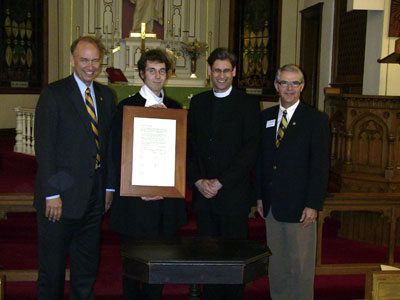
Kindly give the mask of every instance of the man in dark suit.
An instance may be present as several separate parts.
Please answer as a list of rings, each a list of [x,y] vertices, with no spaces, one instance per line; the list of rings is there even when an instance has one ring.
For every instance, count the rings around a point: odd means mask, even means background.
[[[271,299],[276,300],[308,300],[313,299],[313,288],[315,268],[316,236],[316,220],[318,212],[322,207],[326,192],[329,167],[329,153],[330,135],[328,121],[326,115],[300,102],[300,95],[304,87],[304,75],[297,65],[286,65],[278,70],[275,80],[275,87],[280,96],[280,105],[269,108],[262,112],[260,152],[256,170],[256,191],[258,212],[266,218],[267,234],[267,241],[272,253],[269,262],[269,276]]]
[[[47,300],[64,299],[64,281],[68,253],[70,257],[70,280],[69,299],[94,299],[93,289],[97,277],[100,254],[101,217],[111,204],[114,186],[113,177],[109,176],[110,164],[107,151],[112,118],[115,107],[115,100],[111,90],[93,81],[99,72],[102,55],[102,46],[97,39],[90,37],[81,37],[72,43],[70,60],[74,70],[73,75],[48,85],[41,93],[36,109],[35,128],[35,148],[38,167],[35,189],[34,206],[37,211],[39,262],[38,298]],[[106,187],[111,189],[106,192]]]
[[[188,117],[188,178],[189,184],[193,189],[193,207],[196,213],[198,232],[198,236],[208,236],[234,238],[247,238],[248,215],[252,197],[251,173],[257,158],[259,135],[259,104],[256,98],[248,95],[232,87],[233,78],[236,74],[236,56],[223,48],[218,48],[213,51],[208,59],[208,72],[213,83],[213,90],[196,95],[191,101]],[[243,285],[219,286],[207,285],[203,288],[204,299],[243,299]]]
[[[112,153],[114,164],[116,168],[116,189],[115,198],[112,206],[109,227],[113,230],[122,233],[122,243],[137,239],[166,237],[170,237],[182,226],[186,224],[186,208],[184,199],[174,198],[164,198],[159,196],[149,197],[130,197],[120,196],[121,144],[122,140],[123,106],[141,106],[159,109],[164,108],[181,108],[180,104],[164,96],[163,88],[171,64],[164,52],[158,49],[154,49],[143,53],[138,63],[139,74],[144,84],[138,93],[125,99],[119,103],[112,127]],[[149,300],[157,300],[162,298],[162,285],[151,285],[144,283],[140,286],[140,282],[123,275],[123,299],[130,300],[138,299]]]

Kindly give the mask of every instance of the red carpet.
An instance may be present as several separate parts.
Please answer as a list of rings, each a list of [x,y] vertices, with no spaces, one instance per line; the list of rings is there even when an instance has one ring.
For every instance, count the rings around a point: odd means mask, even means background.
[[[8,220],[0,220],[0,265],[6,269],[37,269],[36,222],[35,213],[8,213]],[[14,140],[0,140],[0,193],[11,192],[33,192],[36,163],[34,157],[12,152]],[[325,223],[323,246],[323,263],[382,261],[385,257],[385,248],[346,240],[337,238],[336,233],[339,225],[336,220],[327,219]],[[107,229],[107,216],[104,221],[103,228],[102,258],[99,275],[95,290],[98,300],[106,300],[121,299],[122,292],[121,283],[121,276],[122,268],[119,253],[119,236]],[[315,300],[351,300],[364,298],[364,291],[365,275],[325,275],[316,277],[315,286]],[[5,300],[31,300],[36,299],[36,282],[5,282]],[[245,287],[245,300],[264,300],[269,299],[267,278],[261,278]],[[164,290],[164,300],[182,300],[188,298],[188,285],[167,285]],[[265,242],[265,230],[264,221],[259,217],[255,219],[249,219],[249,238]],[[191,215],[189,224],[181,229],[178,234],[187,236],[196,235],[195,217]],[[396,257],[400,257],[399,250]],[[190,202],[188,206],[190,210]]]

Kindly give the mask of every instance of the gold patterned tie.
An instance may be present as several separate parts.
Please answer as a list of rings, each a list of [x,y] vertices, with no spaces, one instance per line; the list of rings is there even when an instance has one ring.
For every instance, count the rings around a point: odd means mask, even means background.
[[[97,150],[96,159],[95,169],[99,168],[100,162],[100,150],[98,132],[98,123],[95,111],[94,104],[93,100],[90,93],[90,88],[87,88],[85,94],[85,99],[86,107],[90,117],[91,125],[95,140]]]
[[[288,125],[287,120],[287,110],[284,110],[282,116],[281,122],[279,126],[276,142],[276,147],[278,148],[283,138],[283,137]]]

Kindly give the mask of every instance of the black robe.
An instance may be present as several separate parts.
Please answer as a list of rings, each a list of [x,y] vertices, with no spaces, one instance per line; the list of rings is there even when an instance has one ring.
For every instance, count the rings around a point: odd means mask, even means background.
[[[113,122],[112,129],[112,155],[115,169],[116,179],[116,189],[112,206],[109,224],[110,229],[121,233],[122,235],[133,238],[150,238],[166,236],[172,236],[179,228],[187,223],[186,207],[184,199],[176,198],[164,198],[163,200],[151,201],[145,201],[138,197],[130,197],[120,196],[120,181],[121,159],[122,126],[123,112],[123,106],[127,105],[136,106],[144,106],[146,101],[139,92],[134,95],[125,99],[119,103]],[[180,104],[168,98],[164,97],[163,103],[169,108],[181,108]]]

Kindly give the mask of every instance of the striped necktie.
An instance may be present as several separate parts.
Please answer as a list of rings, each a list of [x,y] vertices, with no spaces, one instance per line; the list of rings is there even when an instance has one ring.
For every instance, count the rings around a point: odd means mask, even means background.
[[[94,104],[93,100],[90,93],[90,88],[87,88],[85,94],[85,99],[86,107],[90,117],[91,125],[95,140],[97,151],[96,158],[96,162],[95,169],[99,168],[100,162],[100,150],[98,132],[98,123],[95,111]]]
[[[284,134],[286,130],[288,125],[287,120],[287,110],[284,110],[283,112],[281,121],[279,127],[276,141],[276,145],[277,149],[279,147],[284,135]]]

